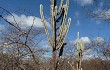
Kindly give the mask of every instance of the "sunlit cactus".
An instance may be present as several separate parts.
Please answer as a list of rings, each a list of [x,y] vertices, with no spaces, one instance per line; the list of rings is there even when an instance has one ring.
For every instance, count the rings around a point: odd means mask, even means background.
[[[84,45],[83,41],[79,38],[79,34],[80,35],[78,31],[77,36],[77,45],[76,45],[78,53],[78,57],[77,68],[75,69],[80,70],[82,70],[82,66],[81,68],[82,64],[81,66],[82,58],[82,52],[84,49]]]
[[[77,50],[79,51],[84,49],[84,44],[82,40],[78,40],[77,43]]]
[[[63,3],[65,1],[61,0],[60,5],[58,10],[58,6],[56,4],[56,0],[51,0],[51,4],[52,3],[50,7],[50,13],[51,19],[50,20],[52,28],[52,40],[50,37],[48,30],[48,28],[45,21],[43,11],[43,6],[41,3],[40,8],[40,12],[41,18],[45,31],[49,44],[51,45],[53,49],[52,54],[53,52],[52,57],[53,55],[54,65],[55,66],[54,69],[52,70],[56,70],[55,67],[58,67],[55,65],[57,62],[56,58],[57,60],[58,58],[56,56],[56,51],[59,50],[63,50],[60,48],[63,48],[65,43],[65,39],[67,35],[70,25],[71,21],[71,18],[68,19],[68,23],[66,25],[66,21],[68,10],[69,4],[69,0],[66,0],[66,4],[64,6]],[[59,26],[56,25],[56,23],[58,23],[61,22]],[[60,51],[59,53],[61,53]]]

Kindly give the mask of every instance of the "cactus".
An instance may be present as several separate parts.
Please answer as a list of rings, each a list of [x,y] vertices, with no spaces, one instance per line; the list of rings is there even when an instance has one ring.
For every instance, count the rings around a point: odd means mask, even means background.
[[[78,57],[77,68],[75,69],[79,70],[82,70],[81,66],[82,58],[82,52],[84,48],[84,44],[82,40],[79,39],[79,31],[77,34],[77,47],[76,45],[78,53]]]
[[[66,0],[66,4],[64,6],[63,4],[63,0],[61,0],[59,8],[59,10],[56,4],[56,0],[51,0],[51,4],[52,3],[50,7],[50,9],[51,21],[50,19],[52,26],[51,24],[52,28],[52,40],[49,35],[48,28],[45,21],[43,11],[43,7],[42,3],[40,6],[40,10],[41,20],[43,24],[45,30],[46,36],[50,45],[51,45],[53,49],[52,53],[53,59],[53,70],[56,70],[57,69],[57,65],[59,65],[56,63],[60,62],[56,60],[60,58],[60,56],[58,57],[56,56],[56,52],[59,50],[63,52],[58,52],[60,53],[64,52],[61,50],[63,50],[65,43],[65,39],[67,35],[70,25],[71,21],[71,18],[68,19],[68,23],[66,25],[66,21],[68,10],[69,4],[69,0]],[[61,23],[60,26],[58,26],[55,24],[60,22]],[[57,32],[58,29],[58,34]]]

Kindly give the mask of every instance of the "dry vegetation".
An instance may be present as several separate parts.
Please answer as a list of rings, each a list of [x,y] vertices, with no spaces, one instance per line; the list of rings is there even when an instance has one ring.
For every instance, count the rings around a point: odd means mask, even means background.
[[[52,14],[52,19],[53,23],[52,34],[52,41],[49,37],[46,25],[45,24],[43,16],[43,8],[41,4],[40,8],[41,6],[41,18],[44,25],[45,30],[41,28],[35,28],[34,26],[34,22],[35,18],[33,18],[33,22],[31,26],[24,29],[20,27],[19,22],[16,22],[15,18],[14,17],[10,12],[5,9],[0,7],[0,8],[2,12],[0,15],[1,20],[6,21],[4,22],[8,23],[6,27],[5,25],[5,30],[0,30],[0,70],[53,70],[77,70],[77,65],[79,62],[77,59],[77,55],[75,52],[77,51],[75,47],[77,45],[71,45],[67,42],[66,44],[65,42],[65,38],[69,28],[71,20],[69,19],[68,23],[69,23],[68,25],[64,24],[67,22],[61,22],[61,23],[58,29],[57,27],[54,23],[59,23],[61,19],[65,20],[67,15],[68,4],[69,4],[68,0],[67,0],[66,4],[66,8],[63,8],[62,2],[58,12],[56,12],[56,4],[52,1],[52,8],[51,14],[53,10],[57,14]],[[109,41],[107,42],[102,43],[104,44],[96,43],[92,42],[92,43],[86,46],[85,47],[84,52],[87,50],[91,49],[97,53],[97,58],[94,57],[94,58],[82,60],[82,64],[81,66],[83,70],[110,70],[110,43]],[[52,47],[51,46],[52,55],[51,57],[43,57],[44,54],[48,52],[49,53],[51,53],[49,50],[50,49],[38,48],[41,47],[39,44],[42,40],[46,38],[46,37],[43,37],[44,31],[46,32],[48,41]],[[12,23],[7,20],[2,13],[4,13],[3,12],[13,17],[15,23]],[[58,34],[57,30],[60,30]],[[56,16],[58,17],[56,20]],[[60,32],[64,32],[62,33],[61,34]],[[82,51],[81,55],[83,53]],[[65,14],[66,12],[66,16]],[[85,58],[84,56],[83,58]],[[80,68],[79,70],[81,70]],[[64,46],[65,45],[67,46]]]

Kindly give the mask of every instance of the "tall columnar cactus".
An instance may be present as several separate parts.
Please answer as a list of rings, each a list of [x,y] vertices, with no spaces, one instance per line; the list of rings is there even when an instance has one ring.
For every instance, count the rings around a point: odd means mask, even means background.
[[[75,69],[80,70],[82,70],[81,66],[82,58],[82,52],[84,48],[84,44],[82,40],[80,39],[79,38],[79,31],[77,34],[77,45],[78,57],[77,68]]]
[[[51,4],[52,3],[50,7],[52,9],[50,11],[51,19],[50,19],[52,27],[52,40],[49,35],[48,28],[45,21],[43,11],[43,6],[41,3],[40,8],[40,12],[41,18],[45,31],[49,44],[52,46],[53,50],[52,49],[53,64],[53,70],[56,70],[57,68],[58,63],[60,58],[61,58],[63,51],[63,50],[65,43],[65,39],[67,35],[70,25],[71,21],[71,18],[68,19],[68,24],[66,24],[66,20],[68,11],[69,4],[69,0],[66,0],[66,4],[63,5],[63,0],[61,0],[60,5],[58,10],[58,6],[56,4],[56,0],[51,0]],[[58,57],[56,54],[57,50],[60,50],[59,55]],[[59,23],[60,21],[60,25],[58,27],[56,23]]]

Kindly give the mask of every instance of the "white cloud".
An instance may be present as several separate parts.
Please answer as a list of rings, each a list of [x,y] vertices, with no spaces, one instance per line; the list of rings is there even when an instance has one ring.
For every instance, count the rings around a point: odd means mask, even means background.
[[[104,38],[100,37],[97,37],[92,40],[96,43],[103,44],[104,42]]]
[[[95,57],[91,54],[87,55],[85,55],[84,54],[83,59],[91,59]]]
[[[92,39],[91,39],[88,37],[81,37],[79,40],[82,40],[84,44],[90,44],[91,42],[92,41],[96,43],[104,43],[104,41],[105,41],[103,37],[96,37]],[[72,39],[70,42],[70,44],[76,44],[78,40],[76,38],[76,40],[73,41]]]
[[[106,18],[109,19],[110,19],[110,9],[108,9],[108,10],[104,12]]]
[[[105,20],[110,19],[110,9],[107,10],[103,10],[99,8],[93,12],[96,16],[96,18],[100,19],[104,19]]]
[[[90,39],[87,37],[83,37],[79,38],[86,44],[86,43],[90,43]]]
[[[81,25],[79,20],[78,19],[76,25],[79,26]]]
[[[42,48],[46,49],[50,49],[51,47],[48,42],[47,40],[43,40],[39,43]]]
[[[77,1],[80,5],[84,6],[85,5],[89,5],[93,3],[93,0],[74,0]]]
[[[84,50],[83,53],[83,59],[90,59],[94,58],[94,55],[92,54],[93,50],[91,49],[87,49],[89,50]]]
[[[11,23],[15,23],[14,19],[15,18],[16,22],[19,23],[22,28],[25,28],[27,26],[31,26],[33,23],[33,19],[35,18],[34,22],[34,26],[37,27],[43,27],[43,25],[40,18],[32,16],[28,16],[24,15],[24,14],[19,16],[13,13],[13,16],[10,15],[6,16],[7,20],[11,22]],[[50,26],[49,22],[45,21],[48,27],[50,28]],[[14,16],[14,18],[12,17]]]
[[[84,44],[89,44],[91,42],[89,38],[90,37],[81,37],[79,40],[82,40]],[[76,44],[78,40],[76,39],[75,41],[70,41],[70,44]]]

